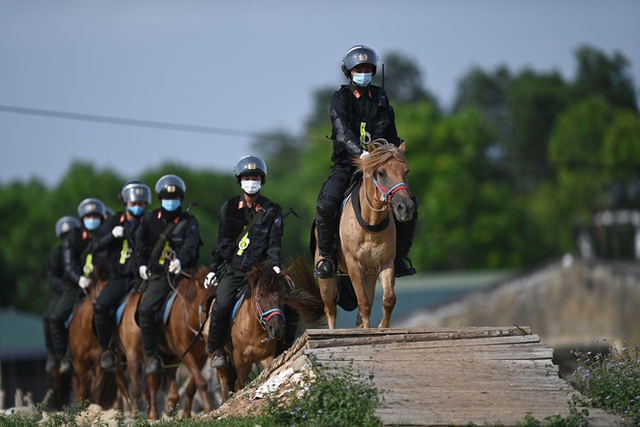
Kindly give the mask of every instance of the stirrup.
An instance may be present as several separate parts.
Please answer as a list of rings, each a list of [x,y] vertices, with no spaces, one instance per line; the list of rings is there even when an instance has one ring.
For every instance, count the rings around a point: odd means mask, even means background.
[[[335,276],[335,263],[332,258],[328,257],[321,257],[316,264],[314,274],[317,278],[326,279]]]

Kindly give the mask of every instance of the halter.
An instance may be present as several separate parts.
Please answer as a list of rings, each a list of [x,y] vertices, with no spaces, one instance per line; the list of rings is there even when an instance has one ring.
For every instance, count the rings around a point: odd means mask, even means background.
[[[261,305],[259,297],[259,285],[256,289],[255,302],[258,315],[258,319],[263,329],[266,330],[267,328],[267,322],[271,319],[276,316],[281,316],[284,322],[285,320],[285,316],[283,311],[278,308],[274,308],[266,311],[264,311]]]
[[[407,183],[402,182],[395,184],[391,189],[387,189],[378,183],[377,176],[377,172],[374,172],[373,177],[373,181],[375,186],[380,192],[384,197],[384,202],[390,202],[394,194],[399,191],[403,189],[409,190]]]

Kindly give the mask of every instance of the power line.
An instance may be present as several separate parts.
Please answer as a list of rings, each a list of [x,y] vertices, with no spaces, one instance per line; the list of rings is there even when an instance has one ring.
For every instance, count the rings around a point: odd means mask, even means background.
[[[241,137],[264,138],[265,134],[240,130],[214,127],[154,121],[133,119],[95,115],[48,110],[0,105],[0,111],[17,114],[56,118],[80,121],[101,123],[166,130],[221,135],[236,137]]]

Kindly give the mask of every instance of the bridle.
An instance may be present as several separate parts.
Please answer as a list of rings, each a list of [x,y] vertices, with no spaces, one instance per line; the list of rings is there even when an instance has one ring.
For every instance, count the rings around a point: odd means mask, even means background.
[[[377,171],[374,171],[373,176],[373,182],[378,191],[379,191],[383,197],[383,201],[388,204],[391,200],[394,194],[399,191],[405,189],[409,192],[409,187],[405,182],[401,182],[394,185],[389,189],[385,188],[378,182],[377,177]]]
[[[273,317],[280,316],[285,323],[285,317],[284,313],[281,309],[277,308],[270,309],[266,311],[262,308],[259,297],[260,293],[259,284],[256,288],[255,299],[254,297],[257,314],[257,318],[260,324],[265,331],[267,330],[267,324]]]

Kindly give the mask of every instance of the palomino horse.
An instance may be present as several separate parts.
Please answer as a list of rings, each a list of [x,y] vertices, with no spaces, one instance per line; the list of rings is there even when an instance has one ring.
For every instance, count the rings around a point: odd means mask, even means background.
[[[247,274],[241,300],[238,302],[231,327],[231,341],[226,344],[225,349],[232,365],[217,371],[218,381],[220,385],[223,403],[227,399],[229,391],[236,391],[242,388],[247,381],[254,363],[258,363],[263,369],[268,367],[276,356],[277,341],[284,339],[286,325],[285,314],[285,304],[299,312],[308,323],[316,323],[323,313],[323,307],[320,295],[314,296],[313,288],[317,289],[314,282],[309,291],[295,290],[293,283],[286,274],[275,273],[270,262],[266,261],[254,266]],[[208,323],[203,330],[208,332]],[[235,384],[229,380],[235,377]]]
[[[103,279],[99,279],[96,284],[94,278],[94,283],[89,287],[84,298],[78,303],[69,327],[69,348],[73,361],[74,371],[72,380],[76,401],[89,400],[100,405],[104,408],[111,407],[115,401],[117,392],[115,379],[114,375],[103,371],[100,366],[101,349],[93,328],[93,304],[102,289],[108,282]]]
[[[358,316],[357,327],[370,328],[371,308],[374,300],[376,280],[379,278],[383,288],[383,317],[378,327],[383,328],[389,327],[391,314],[396,302],[394,262],[396,254],[396,226],[391,214],[399,221],[406,222],[412,218],[414,208],[407,182],[408,167],[404,154],[405,146],[404,141],[398,148],[382,139],[378,139],[369,143],[367,148],[370,154],[363,158],[359,158],[354,161],[362,173],[362,180],[354,189],[344,206],[340,218],[337,257],[339,271],[347,272],[357,298]],[[329,329],[334,329],[336,318],[336,301],[339,293],[337,276],[327,279],[318,279]],[[321,259],[316,245],[315,262]],[[349,285],[347,280],[345,286]]]

